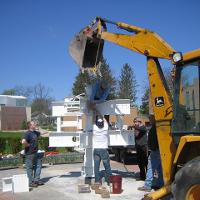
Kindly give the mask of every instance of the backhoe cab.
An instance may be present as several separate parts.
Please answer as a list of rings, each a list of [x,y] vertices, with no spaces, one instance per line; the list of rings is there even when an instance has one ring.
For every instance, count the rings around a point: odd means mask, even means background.
[[[103,50],[104,41],[108,41],[114,43],[130,50],[144,55],[147,59],[147,68],[151,97],[152,106],[156,121],[156,126],[162,166],[163,172],[164,186],[160,189],[145,196],[144,199],[148,199],[157,200],[171,193],[175,200],[199,200],[200,188],[200,93],[200,49],[195,50],[184,54],[177,52],[157,34],[149,30],[119,22],[114,22],[97,17],[93,22],[79,32],[70,44],[70,54],[82,70],[99,68]],[[159,62],[159,58],[171,60],[174,66],[174,88],[173,101]],[[108,23],[116,26],[121,29],[127,31],[127,34],[112,33],[107,31],[107,25]]]

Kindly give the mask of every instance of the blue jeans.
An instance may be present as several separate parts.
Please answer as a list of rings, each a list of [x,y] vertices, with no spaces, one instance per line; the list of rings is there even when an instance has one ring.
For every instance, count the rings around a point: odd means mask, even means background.
[[[149,156],[148,159],[148,163],[146,177],[144,186],[150,189],[151,189],[152,186],[161,187],[164,185],[163,178],[161,162],[160,158],[160,154],[159,150],[155,150],[157,151],[151,151]],[[156,179],[156,184],[154,185],[153,186],[154,174],[156,171],[158,175],[157,181]]]
[[[42,160],[38,155],[37,153],[33,153],[35,154],[25,155],[25,163],[27,174],[29,180],[29,184],[34,183],[32,182],[36,182],[40,180],[40,177],[42,165]]]
[[[109,154],[107,150],[108,149],[94,149],[93,155],[94,157],[94,168],[95,178],[95,182],[99,182],[101,181],[101,177],[99,169],[100,167],[100,163],[102,159],[103,163],[105,170],[106,180],[109,184],[110,181],[109,178],[112,174],[112,173],[110,165],[110,161]]]
[[[42,166],[42,159],[40,156],[39,158],[37,154],[37,158],[34,169],[34,182],[38,182],[40,179],[41,172]]]

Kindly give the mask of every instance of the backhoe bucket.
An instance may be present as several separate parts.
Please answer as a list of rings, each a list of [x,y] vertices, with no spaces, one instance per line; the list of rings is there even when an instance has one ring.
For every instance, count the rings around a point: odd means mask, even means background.
[[[104,42],[104,40],[102,40],[93,36],[90,35],[92,35],[91,32],[81,31],[77,36],[76,34],[75,38],[71,41],[69,49],[70,54],[75,61],[80,67],[81,70],[91,69],[97,66],[100,60],[101,60]]]

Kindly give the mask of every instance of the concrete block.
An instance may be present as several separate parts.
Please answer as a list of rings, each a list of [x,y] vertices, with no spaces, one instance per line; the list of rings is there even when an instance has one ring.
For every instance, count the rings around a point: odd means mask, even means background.
[[[90,187],[88,184],[79,184],[78,187],[78,193],[90,193],[91,192]]]
[[[25,192],[29,192],[29,184],[27,174],[20,174],[18,175],[13,175],[12,180],[13,191],[14,193]]]
[[[12,177],[4,177],[6,178],[2,178],[2,186],[3,188],[2,187],[3,192],[13,191],[12,190]]]

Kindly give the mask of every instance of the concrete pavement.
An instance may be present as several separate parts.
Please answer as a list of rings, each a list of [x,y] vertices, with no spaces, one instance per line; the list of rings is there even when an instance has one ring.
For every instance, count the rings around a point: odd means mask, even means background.
[[[42,179],[46,184],[33,189],[32,191],[24,193],[16,193],[14,194],[10,193],[6,194],[4,193],[0,193],[0,200],[25,200],[29,199],[34,200],[79,200],[98,200],[102,199],[100,195],[95,193],[92,189],[92,193],[78,193],[77,185],[84,179],[81,176],[81,170],[82,163],[77,163],[73,164],[51,165],[45,165],[42,170]],[[137,190],[137,188],[143,185],[143,181],[136,181],[135,177],[135,173],[132,171],[138,171],[138,167],[135,165],[126,165],[126,169],[123,164],[115,162],[116,161],[111,161],[112,169],[114,173],[121,174],[123,178],[122,181],[122,186],[123,192],[120,194],[111,194],[110,197],[111,200],[117,200],[121,199],[130,200],[138,200],[143,197],[145,193]],[[25,169],[21,168],[16,168],[18,169],[0,170],[0,178],[11,176],[15,174],[21,174],[25,173]],[[0,185],[0,188],[2,188],[2,185]]]

